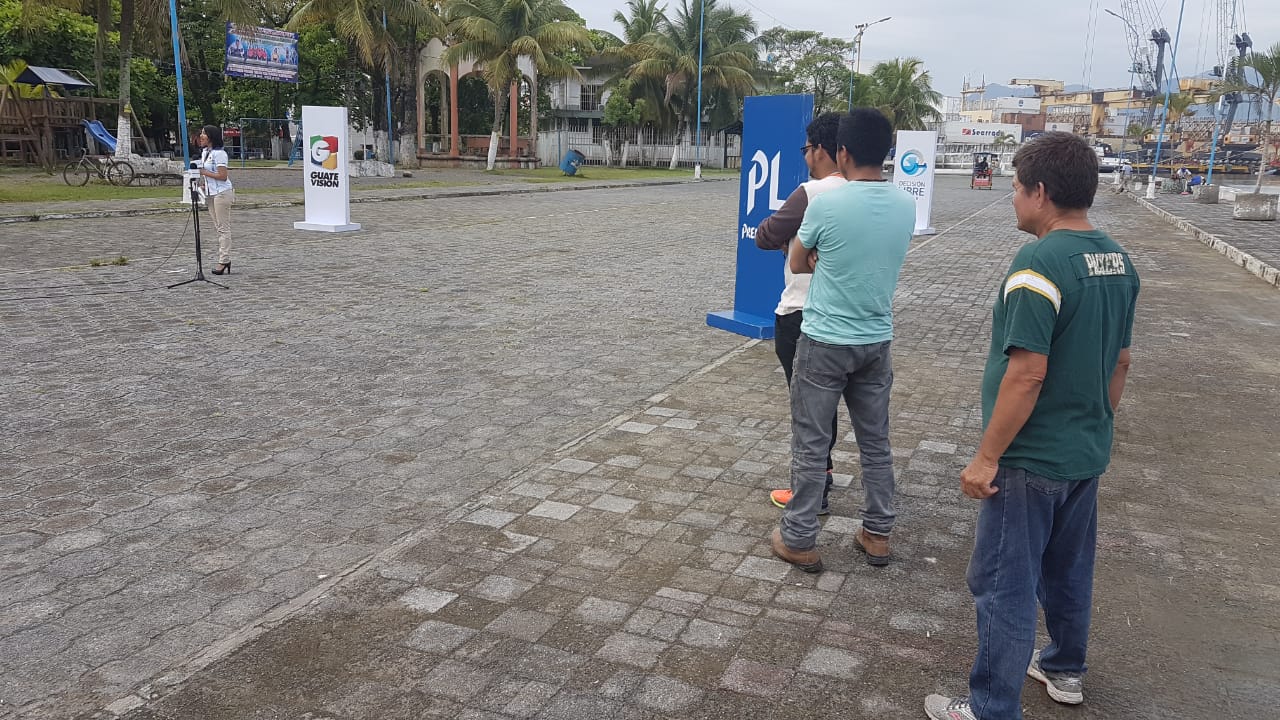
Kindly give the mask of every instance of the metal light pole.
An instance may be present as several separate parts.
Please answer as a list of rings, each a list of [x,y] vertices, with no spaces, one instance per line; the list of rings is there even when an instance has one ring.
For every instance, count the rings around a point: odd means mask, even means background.
[[[176,0],[169,0],[170,14],[170,25],[174,57],[179,117],[179,132],[184,158],[184,174],[190,167],[190,155],[182,70]]]
[[[860,72],[860,59],[862,40],[863,35],[866,29],[874,25],[882,23],[892,19],[890,15],[873,22],[860,24],[855,26],[857,32],[854,39],[854,68],[850,78],[848,105],[850,111],[853,106],[853,102],[855,78]]]
[[[1137,68],[1136,59],[1131,60],[1129,83],[1129,96],[1126,108],[1125,124],[1122,131],[1121,157],[1123,162],[1127,149],[1128,129],[1129,118],[1128,111],[1132,111],[1132,103],[1133,81],[1135,72]],[[1127,19],[1120,15],[1109,9],[1103,9],[1106,13],[1121,20],[1136,36],[1137,32],[1136,29]]]
[[[386,57],[385,79],[388,143],[388,147],[387,162],[395,166],[394,153],[394,147],[392,137],[393,130],[391,100],[391,90],[389,73],[390,69],[390,55]],[[387,31],[387,17],[385,7],[382,12],[382,18],[384,29],[384,35]]]
[[[1155,183],[1158,172],[1158,166],[1162,152],[1171,93],[1172,78],[1177,77],[1176,59],[1179,46],[1180,36],[1185,10],[1186,0],[1181,0],[1178,23],[1172,51],[1170,69],[1170,76],[1166,81],[1163,116],[1162,116],[1155,157],[1153,162],[1151,179],[1146,194],[1148,199],[1155,199]]]
[[[704,39],[705,13],[705,0],[701,0],[701,7],[699,29],[699,38],[697,98],[697,118],[695,143],[696,155],[694,174],[695,179],[701,179],[701,154],[702,98],[703,55],[705,43]]]

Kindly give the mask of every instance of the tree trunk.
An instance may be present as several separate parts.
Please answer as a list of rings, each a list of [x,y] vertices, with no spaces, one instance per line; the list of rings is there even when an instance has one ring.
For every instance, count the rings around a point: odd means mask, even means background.
[[[104,60],[106,48],[109,42],[109,36],[112,17],[112,11],[111,0],[95,0],[95,12],[98,22],[94,56],[95,82],[97,86],[95,93],[95,97],[103,97],[105,93],[104,76]]]
[[[669,170],[675,170],[678,165],[679,153],[682,143],[687,123],[685,118],[682,116],[679,121],[675,138],[674,139],[672,154],[669,166]]]
[[[1261,193],[1264,176],[1268,168],[1267,161],[1267,157],[1268,143],[1271,138],[1272,121],[1269,118],[1266,123],[1261,146],[1260,161],[1260,165],[1254,191],[1255,195]],[[1266,106],[1269,110],[1274,108],[1274,98],[1268,98],[1273,101]]]
[[[621,155],[620,163],[619,167],[625,168],[627,163],[629,151],[630,141],[624,141],[622,150]]]
[[[132,150],[132,132],[129,119],[130,89],[130,63],[132,55],[132,47],[134,24],[134,0],[121,0],[121,16],[119,36],[120,50],[119,100],[116,157],[128,157]]]
[[[493,90],[495,105],[495,111],[494,124],[492,129],[487,158],[487,170],[491,171],[495,169],[498,148],[501,141],[505,94],[502,89]]]

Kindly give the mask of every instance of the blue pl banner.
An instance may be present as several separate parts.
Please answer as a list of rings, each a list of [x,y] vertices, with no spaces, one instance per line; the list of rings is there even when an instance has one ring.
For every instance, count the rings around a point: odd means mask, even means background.
[[[791,192],[809,177],[801,149],[807,142],[805,129],[815,115],[812,95],[777,95],[745,98],[739,212],[737,230],[737,264],[733,310],[708,313],[707,325],[753,338],[769,339],[774,337],[774,312],[784,287],[783,252],[761,250],[755,246],[756,229],[762,221],[780,208]]]
[[[228,76],[252,78],[293,83],[298,83],[299,56],[297,47],[299,34],[266,28],[242,26],[227,22],[224,74]]]

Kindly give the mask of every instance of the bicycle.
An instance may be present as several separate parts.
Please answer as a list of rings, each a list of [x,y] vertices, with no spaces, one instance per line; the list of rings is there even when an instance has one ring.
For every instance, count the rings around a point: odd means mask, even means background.
[[[118,186],[128,186],[133,182],[135,175],[134,167],[126,161],[110,157],[99,159],[84,152],[78,161],[69,163],[63,168],[62,176],[68,186],[85,186],[95,174],[98,178]]]

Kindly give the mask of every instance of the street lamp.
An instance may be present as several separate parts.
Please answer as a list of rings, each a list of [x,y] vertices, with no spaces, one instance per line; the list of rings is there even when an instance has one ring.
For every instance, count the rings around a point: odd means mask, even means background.
[[[1129,118],[1132,108],[1132,98],[1134,73],[1137,68],[1137,59],[1133,58],[1130,69],[1129,88],[1129,97],[1126,106],[1126,112],[1124,120],[1124,126],[1122,130],[1121,157],[1123,162],[1127,149],[1128,128]],[[1109,9],[1103,9],[1106,13],[1121,20],[1136,37],[1138,34],[1136,28],[1124,17]]]
[[[854,64],[854,69],[850,77],[850,82],[848,104],[850,111],[853,106],[854,84],[855,78],[860,72],[860,59],[862,39],[864,33],[866,29],[874,25],[882,23],[892,19],[891,16],[882,18],[873,22],[860,24],[855,26],[857,32],[854,39],[854,51],[855,55]]]
[[[697,87],[698,100],[697,105],[697,120],[695,144],[696,150],[696,157],[694,173],[694,179],[701,179],[701,155],[702,149],[701,145],[702,105],[702,86],[704,39],[705,11],[706,0],[702,0],[699,27],[698,80]]]

